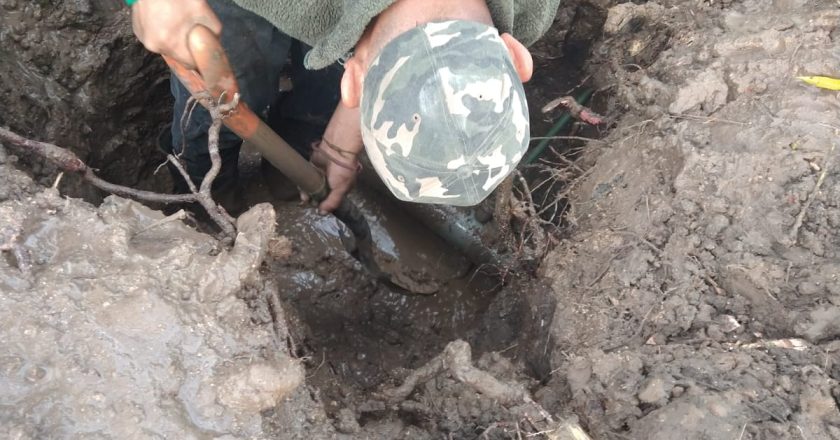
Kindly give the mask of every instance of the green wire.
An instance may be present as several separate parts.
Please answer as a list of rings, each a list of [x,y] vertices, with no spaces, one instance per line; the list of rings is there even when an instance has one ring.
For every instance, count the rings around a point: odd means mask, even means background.
[[[533,148],[528,152],[522,163],[526,165],[533,163],[544,151],[552,139],[551,138],[555,136],[567,126],[572,121],[572,116],[566,111],[556,122],[546,134],[544,138]],[[585,105],[591,97],[594,91],[590,89],[586,89],[574,98],[580,105]]]

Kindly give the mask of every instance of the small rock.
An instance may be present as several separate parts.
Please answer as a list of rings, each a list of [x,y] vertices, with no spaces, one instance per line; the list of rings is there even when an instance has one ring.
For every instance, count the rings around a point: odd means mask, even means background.
[[[726,216],[719,214],[715,214],[711,219],[709,223],[706,227],[706,235],[710,237],[717,237],[725,228],[729,226],[730,222]]]
[[[725,417],[729,412],[728,408],[727,408],[722,404],[718,402],[710,402],[708,405],[708,409],[710,413],[718,417]]]
[[[726,333],[729,333],[734,331],[741,327],[741,325],[736,318],[730,315],[721,315],[717,320],[721,330]]]
[[[674,386],[671,391],[671,397],[673,398],[677,398],[683,395],[685,391],[685,388],[681,386]]]
[[[3,0],[1,1],[0,2],[0,6],[2,6],[5,10],[9,11],[13,11],[17,9],[18,8],[18,4],[17,0]]]
[[[719,325],[714,324],[710,324],[706,330],[706,335],[711,339],[716,341],[720,341],[726,338]]]
[[[287,396],[303,382],[304,374],[303,367],[297,362],[289,359],[284,362],[270,363],[258,363],[249,365],[242,370],[228,377],[222,385],[219,394],[219,401],[227,407],[256,412],[274,407],[278,401]]]
[[[691,215],[697,213],[699,209],[698,205],[694,202],[690,200],[684,199],[679,202],[679,204],[682,209],[686,214]]]
[[[780,387],[785,391],[789,392],[791,390],[792,386],[792,382],[789,376],[783,375],[776,377],[776,381],[779,387]]]
[[[815,295],[821,293],[823,290],[816,282],[806,281],[799,284],[797,288],[798,292],[802,295]]]
[[[566,378],[573,394],[574,394],[586,388],[592,377],[592,365],[588,359],[581,357],[573,360],[568,368]]]
[[[721,71],[704,71],[693,80],[679,90],[676,98],[669,107],[669,111],[678,114],[695,111],[699,111],[704,114],[710,114],[718,110],[726,104],[729,92],[730,91]]]
[[[276,236],[271,239],[268,244],[268,255],[276,260],[285,261],[289,259],[293,252],[293,246],[291,241],[286,236]]]
[[[666,388],[667,387],[665,381],[660,377],[653,377],[643,384],[638,395],[639,400],[644,403],[664,403],[667,399],[670,393]]]
[[[347,408],[343,408],[338,413],[336,423],[336,429],[340,432],[346,434],[354,434],[360,432],[361,428],[353,411]]]
[[[608,15],[603,27],[604,32],[608,34],[615,34],[629,27],[631,23],[640,19],[652,19],[662,15],[665,9],[664,7],[654,2],[650,2],[642,4],[635,4],[632,2],[626,2],[613,7],[608,10]]]
[[[840,334],[840,307],[835,307],[822,306],[811,310],[808,318],[796,324],[795,329],[797,334],[803,336],[809,341],[813,343],[818,343],[822,341],[837,338]]]

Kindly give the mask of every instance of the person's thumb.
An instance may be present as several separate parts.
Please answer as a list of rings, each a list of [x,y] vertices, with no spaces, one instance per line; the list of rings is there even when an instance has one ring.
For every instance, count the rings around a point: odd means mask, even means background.
[[[323,215],[332,212],[337,209],[345,195],[348,189],[340,189],[342,190],[333,189],[329,194],[320,204],[318,208],[318,212]]]

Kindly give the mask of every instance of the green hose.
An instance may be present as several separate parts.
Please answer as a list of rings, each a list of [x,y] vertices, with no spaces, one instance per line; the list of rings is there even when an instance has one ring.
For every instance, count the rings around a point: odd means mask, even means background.
[[[523,164],[527,165],[532,163],[541,156],[551,140],[571,122],[572,116],[566,111],[557,121],[536,146],[530,150],[522,162]],[[585,105],[591,97],[594,91],[590,89],[586,89],[574,98],[580,105]]]

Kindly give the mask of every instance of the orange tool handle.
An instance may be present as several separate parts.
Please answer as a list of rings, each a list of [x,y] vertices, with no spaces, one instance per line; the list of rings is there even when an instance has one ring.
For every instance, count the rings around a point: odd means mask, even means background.
[[[262,156],[314,199],[321,202],[329,192],[324,174],[305,159],[260,119],[241,99],[236,108],[223,120],[224,124],[241,138],[255,146]],[[188,45],[198,70],[192,70],[170,57],[164,55],[163,58],[184,86],[195,96],[207,91],[216,101],[230,102],[239,91],[235,75],[217,35],[205,26],[195,25],[188,35]]]

